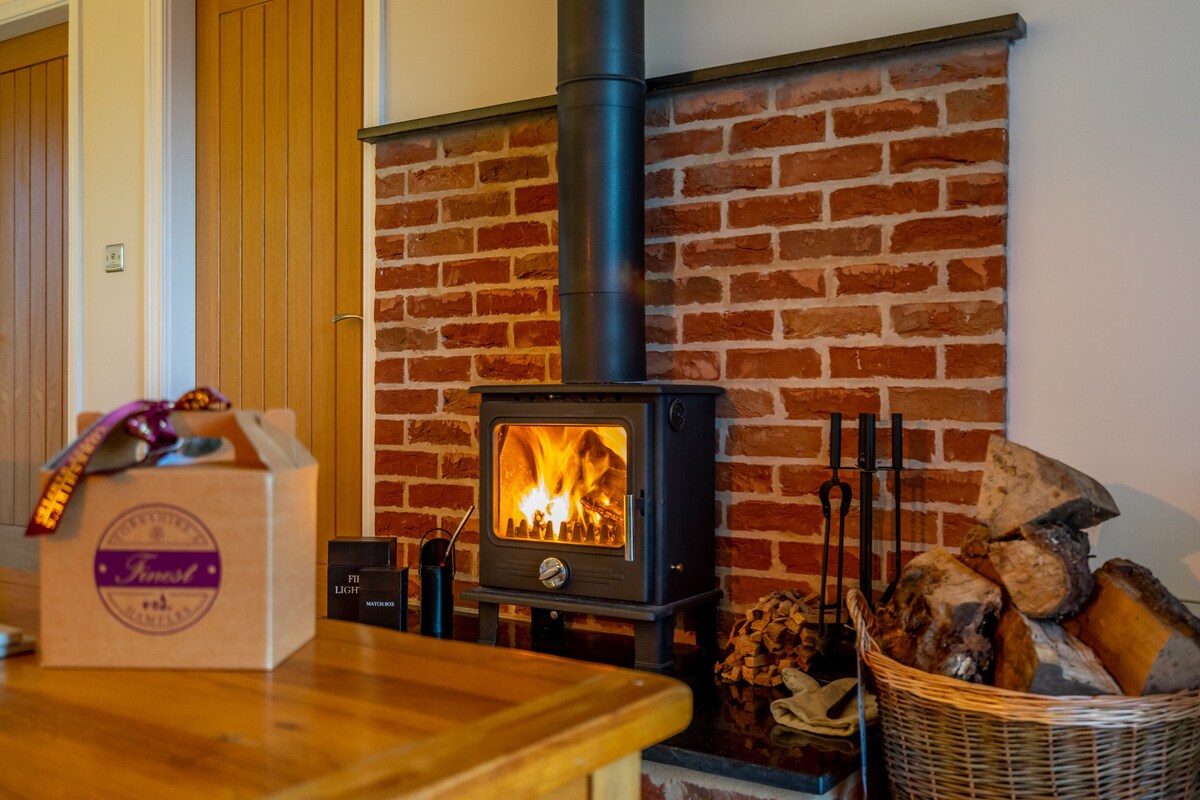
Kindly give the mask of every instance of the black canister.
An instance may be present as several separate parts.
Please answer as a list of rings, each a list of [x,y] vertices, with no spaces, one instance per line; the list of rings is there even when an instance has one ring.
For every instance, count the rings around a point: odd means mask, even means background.
[[[452,553],[447,559],[448,538],[435,538],[422,541],[419,554],[420,574],[420,634],[440,638],[452,638],[454,601],[453,589],[454,562]]]
[[[402,631],[407,631],[408,589],[408,568],[397,569],[386,567],[367,567],[360,570],[360,586],[358,596],[360,623]]]

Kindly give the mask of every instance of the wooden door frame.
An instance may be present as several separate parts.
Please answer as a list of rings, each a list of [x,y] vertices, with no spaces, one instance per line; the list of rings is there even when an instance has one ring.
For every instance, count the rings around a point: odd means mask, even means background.
[[[363,333],[362,457],[362,536],[374,535],[374,495],[375,475],[374,442],[375,414],[374,367],[376,358],[374,309],[375,217],[375,144],[363,145],[363,207],[362,214],[363,232],[362,255],[363,264],[362,299]],[[363,127],[371,127],[385,122],[384,30],[385,0],[363,0],[363,92]]]
[[[150,398],[175,398],[195,386],[195,262],[196,146],[195,95],[196,69],[195,46],[195,0],[149,0],[146,9],[145,61],[146,81],[144,148],[145,178],[144,201],[144,353],[143,393]]]

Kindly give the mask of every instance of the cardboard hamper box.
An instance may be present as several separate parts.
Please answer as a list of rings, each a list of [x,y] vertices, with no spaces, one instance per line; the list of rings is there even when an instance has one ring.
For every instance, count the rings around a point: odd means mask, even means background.
[[[181,437],[219,437],[224,440],[216,453],[192,463],[138,467],[107,475],[87,475],[78,486],[55,532],[41,539],[41,659],[43,666],[199,669],[272,669],[313,638],[315,623],[316,503],[317,463],[294,436],[295,420],[291,411],[238,411],[172,411],[171,422]],[[130,458],[131,436],[109,436],[92,463]],[[53,462],[42,471],[43,486],[53,472]],[[80,417],[80,431],[95,417]]]

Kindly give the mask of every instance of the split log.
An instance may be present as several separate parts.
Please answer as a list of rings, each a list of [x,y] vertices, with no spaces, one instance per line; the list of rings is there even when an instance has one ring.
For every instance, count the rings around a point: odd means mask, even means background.
[[[1068,630],[1092,648],[1126,694],[1138,696],[1200,688],[1200,621],[1144,567],[1123,559],[1113,559],[1095,572],[1096,591],[1077,616],[1066,624]]]
[[[989,569],[995,573],[1011,601],[1019,611],[1032,618],[1059,620],[1076,612],[1092,592],[1093,581],[1088,562],[1090,547],[1086,534],[1064,523],[1027,524],[1019,528],[1021,537],[1013,540],[992,542],[987,550],[986,565],[980,564],[981,574],[988,575]]]
[[[995,637],[995,686],[1016,691],[1051,696],[1121,694],[1121,689],[1090,648],[1055,623],[1031,619],[1010,607],[1002,616]]]
[[[977,509],[977,520],[991,530],[994,538],[1011,538],[1022,525],[1047,522],[1062,522],[1079,529],[1090,527],[1119,514],[1115,501],[1100,482],[1073,468],[994,434],[989,440]]]
[[[944,549],[938,548],[919,555],[905,566],[890,604],[881,608],[878,616],[880,645],[892,658],[925,671],[980,683],[991,665],[992,645],[988,638],[1001,608],[1001,592],[998,586],[966,567]]]
[[[989,553],[992,537],[991,530],[984,525],[978,524],[968,530],[960,547],[959,560],[974,571],[996,584],[1001,584],[1001,577],[990,560]]]
[[[782,670],[791,667],[807,670],[816,654],[816,636],[814,611],[792,591],[770,593],[751,608],[732,626],[726,658],[715,665],[714,670],[719,679],[727,683],[744,683],[757,686],[774,687],[782,685]]]

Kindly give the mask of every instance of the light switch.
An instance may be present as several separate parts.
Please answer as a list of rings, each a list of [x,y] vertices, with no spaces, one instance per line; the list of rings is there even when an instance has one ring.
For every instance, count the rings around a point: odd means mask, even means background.
[[[122,272],[124,268],[124,244],[111,244],[105,246],[105,260],[104,265],[106,273]]]

